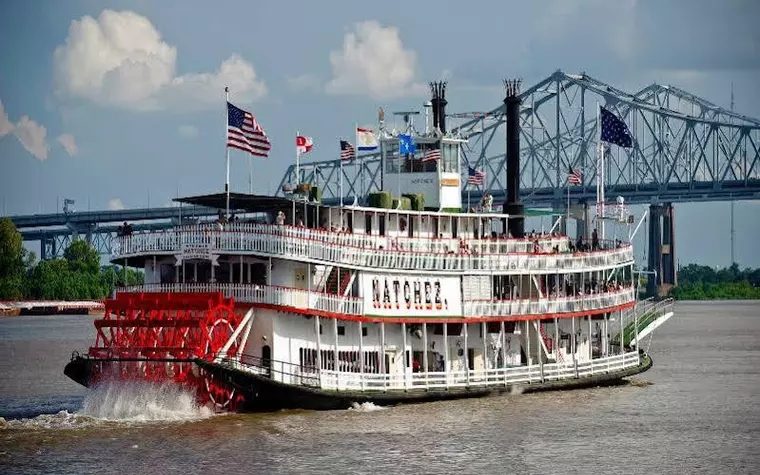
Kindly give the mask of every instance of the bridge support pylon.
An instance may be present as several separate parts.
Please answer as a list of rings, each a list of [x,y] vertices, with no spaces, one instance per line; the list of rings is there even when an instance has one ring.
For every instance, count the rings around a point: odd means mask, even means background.
[[[672,203],[665,203],[661,205],[655,204],[650,205],[648,264],[649,270],[655,272],[648,277],[647,293],[651,295],[665,296],[673,286],[677,285],[674,230],[675,232],[674,208]]]

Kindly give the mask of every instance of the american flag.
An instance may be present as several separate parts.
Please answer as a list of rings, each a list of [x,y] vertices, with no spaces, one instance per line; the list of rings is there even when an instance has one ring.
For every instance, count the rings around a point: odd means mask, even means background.
[[[228,115],[227,146],[247,152],[254,156],[261,157],[267,157],[271,147],[270,142],[264,131],[251,113],[238,108],[228,102]]]
[[[432,149],[434,150],[429,150],[427,151],[422,159],[423,163],[425,161],[439,160],[441,157],[441,153],[440,149]]]
[[[486,174],[485,172],[479,171],[469,166],[468,167],[468,176],[467,183],[474,185],[483,185]]]
[[[568,183],[572,185],[581,185],[582,183],[582,176],[581,172],[577,169],[574,169],[570,168],[569,171],[568,179]]]
[[[341,152],[340,157],[343,160],[350,160],[356,158],[355,150],[352,144],[348,141],[340,140],[340,148]]]
[[[615,144],[625,148],[629,148],[632,147],[632,136],[625,123],[611,112],[600,106],[601,120],[601,141]]]

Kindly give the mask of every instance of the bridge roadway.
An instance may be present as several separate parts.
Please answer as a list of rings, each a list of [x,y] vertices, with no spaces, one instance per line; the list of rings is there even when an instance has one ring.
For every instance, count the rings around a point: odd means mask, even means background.
[[[217,215],[217,210],[199,206],[184,206],[180,207],[144,208],[125,210],[110,210],[9,216],[21,233],[23,240],[40,242],[40,259],[47,259],[60,257],[73,239],[81,235],[96,247],[99,253],[106,255],[111,254],[111,241],[122,223],[127,222],[132,226],[133,231],[146,231],[167,229],[177,224],[181,218],[183,222],[191,221],[197,218]]]
[[[159,208],[145,208],[113,211],[109,210],[10,216],[11,220],[21,232],[24,240],[44,242],[48,240],[49,247],[55,239],[61,241],[51,253],[42,252],[44,259],[60,255],[71,236],[84,235],[97,246],[98,238],[93,235],[113,235],[123,222],[129,222],[135,231],[160,230],[172,227],[180,220],[180,207]],[[697,182],[661,185],[652,184],[628,185],[614,185],[607,188],[607,195],[612,201],[618,196],[623,196],[627,204],[678,203],[687,202],[760,199],[760,180],[752,179],[744,181],[723,181],[718,186],[713,182]],[[526,205],[549,207],[558,205],[564,207],[567,198],[566,191],[550,188],[522,189],[521,198]],[[217,210],[205,207],[188,205],[181,208],[183,220],[216,215]],[[571,188],[571,202],[576,203],[584,200],[589,203],[595,202],[595,187]],[[497,204],[505,199],[505,190],[489,190]],[[470,194],[471,203],[478,203],[482,197],[482,191],[472,190]],[[323,201],[329,205],[338,205],[339,198],[328,198]],[[354,198],[350,196],[344,198],[344,203],[352,203]],[[106,245],[100,252],[110,253],[110,245]],[[463,204],[467,199],[467,193],[463,191]]]

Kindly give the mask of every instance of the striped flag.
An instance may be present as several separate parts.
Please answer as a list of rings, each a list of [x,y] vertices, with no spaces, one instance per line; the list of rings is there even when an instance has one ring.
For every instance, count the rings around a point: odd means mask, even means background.
[[[228,102],[228,117],[227,140],[227,146],[247,152],[254,156],[261,157],[267,157],[271,147],[270,141],[264,131],[251,113],[236,107]]]
[[[438,160],[441,158],[441,153],[440,149],[434,149],[426,152],[422,160],[423,162],[427,161]]]
[[[340,157],[343,160],[351,160],[356,158],[355,150],[352,144],[347,141],[340,140],[340,148],[341,152]]]
[[[483,185],[486,174],[485,172],[476,170],[468,165],[468,176],[467,183],[474,185]]]
[[[582,183],[582,176],[581,172],[577,169],[574,169],[570,168],[569,170],[568,183],[572,185],[581,185]]]

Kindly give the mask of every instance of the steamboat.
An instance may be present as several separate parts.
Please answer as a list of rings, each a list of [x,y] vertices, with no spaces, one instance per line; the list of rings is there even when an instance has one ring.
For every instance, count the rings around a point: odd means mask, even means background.
[[[63,372],[78,383],[91,387],[114,378],[177,383],[196,391],[200,402],[224,411],[275,410],[284,408],[339,409],[366,402],[382,405],[484,396],[508,392],[579,388],[613,384],[651,368],[652,358],[638,343],[673,314],[672,301],[639,300],[632,244],[619,240],[608,240],[584,223],[576,240],[561,232],[525,232],[525,220],[531,213],[519,202],[520,170],[519,82],[506,84],[507,200],[500,206],[462,207],[462,181],[483,179],[470,167],[462,171],[462,139],[446,131],[445,84],[432,84],[432,125],[418,133],[407,116],[404,131],[386,130],[382,120],[375,138],[381,154],[382,190],[344,205],[323,205],[317,187],[297,186],[284,197],[229,192],[180,198],[176,201],[219,210],[217,221],[180,222],[171,230],[131,234],[128,229],[115,239],[111,262],[144,270],[145,284],[122,288],[106,303],[103,317],[95,320],[96,341],[85,354],[75,353]],[[603,230],[605,212],[596,217]]]

